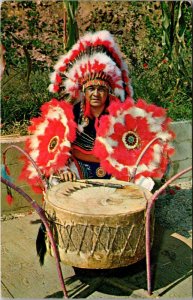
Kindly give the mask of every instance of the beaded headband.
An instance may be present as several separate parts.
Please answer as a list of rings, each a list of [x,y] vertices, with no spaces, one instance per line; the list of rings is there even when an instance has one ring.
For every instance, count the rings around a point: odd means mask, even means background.
[[[108,91],[110,88],[110,87],[108,83],[103,80],[98,79],[94,79],[89,81],[88,81],[84,84],[82,89],[83,91],[84,92],[86,88],[90,87],[91,86],[102,86],[106,88]]]

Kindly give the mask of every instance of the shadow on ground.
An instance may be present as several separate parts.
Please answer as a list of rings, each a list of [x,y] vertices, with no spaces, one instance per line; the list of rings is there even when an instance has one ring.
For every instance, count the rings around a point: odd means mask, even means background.
[[[120,296],[129,296],[134,293],[135,294],[137,290],[144,290],[144,297],[146,297],[146,291],[147,287],[146,280],[146,263],[144,258],[143,260],[133,265],[122,268],[103,270],[95,270],[74,268],[75,275],[66,279],[66,283],[68,292],[70,298],[85,298],[87,297],[96,291],[107,295]],[[156,292],[159,296],[163,296],[167,292],[181,282],[186,278],[191,275],[191,266],[192,250],[185,242],[177,237],[172,236],[172,231],[163,229],[162,227],[156,225],[155,232],[154,243],[152,248],[151,257],[152,285],[152,290]],[[63,294],[60,290],[58,292],[48,296],[45,298],[62,298]]]

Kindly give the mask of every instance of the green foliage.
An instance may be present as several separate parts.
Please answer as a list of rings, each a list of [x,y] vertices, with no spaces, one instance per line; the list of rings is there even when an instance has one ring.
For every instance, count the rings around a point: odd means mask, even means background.
[[[63,14],[61,17],[62,7],[62,1],[42,2],[38,5],[35,1],[7,1],[2,4],[1,41],[5,49],[5,53],[4,57],[6,65],[1,85],[1,134],[7,134],[18,133],[23,134],[27,134],[27,127],[31,118],[38,116],[40,107],[43,103],[50,100],[50,95],[48,91],[50,67],[53,63],[63,51]]]
[[[184,1],[180,1],[176,2],[172,1],[173,2],[161,2],[161,6],[163,15],[162,28],[163,28],[162,43],[164,47],[165,51],[165,55],[169,58],[171,62],[170,64],[170,68],[177,68],[180,74],[186,78],[184,79],[191,83],[192,79],[191,78],[191,72],[190,68],[186,69],[186,62],[187,48],[186,43],[190,44],[190,39],[187,39],[188,35],[190,38],[190,33],[187,29],[187,18],[184,16],[188,14],[190,18],[190,13],[188,10],[188,5]],[[190,54],[189,57],[190,60]]]
[[[78,7],[78,1],[73,1],[63,0],[66,10],[66,30],[65,35],[66,39],[65,44],[64,46],[67,51],[73,46],[78,39],[79,38],[78,27],[76,20],[76,14]]]
[[[80,14],[78,10],[82,2],[65,0],[55,1],[40,1],[39,3],[32,1],[4,1],[1,8],[2,17],[1,22],[1,41],[6,50],[5,54],[6,68],[3,76],[1,92],[2,102],[2,134],[16,132],[25,134],[29,119],[38,115],[41,104],[50,100],[51,96],[48,91],[50,67],[53,66],[58,57],[71,47],[78,37],[78,28],[81,36],[86,31],[93,31],[107,29],[112,33],[119,44],[129,69],[130,75],[134,92],[134,99],[142,98],[149,102],[154,103],[167,109],[169,115],[174,121],[192,118],[192,35],[192,26],[191,22],[192,14],[191,4],[187,1],[103,1],[95,2],[95,8],[90,13],[90,17],[84,20],[84,15]],[[67,13],[66,34],[64,37],[64,8]]]
[[[3,2],[1,10],[2,15],[1,24],[1,42],[4,46],[6,50],[5,56],[6,64],[6,72],[8,73],[13,68],[22,68],[28,75],[25,80],[29,82],[29,76],[32,70],[35,71],[40,69],[43,71],[52,65],[53,61],[63,50],[63,18],[59,14],[62,10],[62,5],[61,1],[46,2],[42,2],[38,5],[36,2],[30,1],[14,1]],[[56,12],[53,16],[52,10]]]
[[[11,75],[12,77],[5,75],[2,82],[1,100],[1,104],[2,130],[1,128],[2,134],[8,134],[15,133],[26,134],[30,119],[38,116],[40,112],[39,109],[41,105],[45,102],[50,100],[50,95],[48,91],[49,76],[49,72],[45,72],[37,71],[31,74],[29,85],[26,85],[26,83],[23,79],[21,73],[16,73],[12,70]]]
[[[166,108],[169,115],[174,121],[192,119],[192,83],[191,42],[191,8],[189,3],[181,1],[177,2],[173,1],[169,2],[161,1],[161,15],[155,13],[153,17],[151,10],[154,4],[150,3],[146,5],[146,12],[141,18],[141,22],[146,30],[144,37],[140,39],[141,30],[135,24],[131,30],[132,38],[135,42],[135,46],[129,47],[124,46],[123,50],[130,59],[129,64],[131,64],[130,72],[134,91],[134,99],[142,98],[150,102]],[[136,9],[136,4],[133,4],[134,8],[134,19],[139,19],[139,9]]]

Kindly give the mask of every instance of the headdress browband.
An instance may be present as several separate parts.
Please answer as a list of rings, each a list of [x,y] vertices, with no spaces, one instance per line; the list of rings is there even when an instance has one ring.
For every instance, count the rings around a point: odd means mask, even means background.
[[[108,91],[110,90],[110,86],[109,85],[106,81],[99,79],[92,79],[94,80],[90,80],[86,82],[83,86],[83,87],[82,89],[84,93],[85,89],[91,86],[101,86],[105,87]]]
[[[83,91],[89,86],[94,85],[98,85],[105,86],[108,90],[113,87],[113,83],[110,76],[109,75],[104,73],[105,72],[99,72],[97,73],[91,73],[86,76],[80,80],[80,86],[82,86],[82,91]]]

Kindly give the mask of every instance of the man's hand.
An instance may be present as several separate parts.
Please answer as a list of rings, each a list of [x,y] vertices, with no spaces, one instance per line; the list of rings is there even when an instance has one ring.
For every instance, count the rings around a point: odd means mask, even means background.
[[[60,170],[58,173],[58,175],[61,181],[76,181],[77,177],[75,173],[69,170],[68,171]]]

